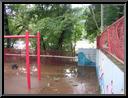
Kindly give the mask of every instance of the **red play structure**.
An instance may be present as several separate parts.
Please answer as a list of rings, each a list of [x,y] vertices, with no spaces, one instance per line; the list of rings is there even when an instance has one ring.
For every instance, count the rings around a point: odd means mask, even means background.
[[[30,57],[29,52],[30,52],[29,49],[29,38],[37,38],[37,58],[38,72],[38,80],[42,79],[41,78],[41,70],[40,66],[41,68],[40,63],[40,31],[39,33],[38,31],[36,36],[34,35],[29,35],[29,33],[30,32],[26,31],[26,35],[14,35],[4,36],[4,38],[25,38],[26,42],[26,62],[27,76],[27,81],[28,89],[32,88],[31,87],[30,74],[30,62],[29,55]]]

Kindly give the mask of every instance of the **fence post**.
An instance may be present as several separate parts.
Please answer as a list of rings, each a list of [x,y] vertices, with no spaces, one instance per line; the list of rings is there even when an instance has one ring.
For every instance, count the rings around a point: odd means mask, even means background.
[[[100,36],[101,35],[97,36],[97,49],[100,49]]]
[[[37,59],[38,71],[38,80],[41,80],[41,72],[40,59],[40,32],[38,30],[37,35]]]
[[[98,40],[96,40],[97,44],[97,49],[99,49],[99,37],[98,35],[96,39]]]
[[[27,74],[27,79],[28,89],[30,89],[30,69],[29,56],[29,33],[30,32],[26,31],[26,62]]]

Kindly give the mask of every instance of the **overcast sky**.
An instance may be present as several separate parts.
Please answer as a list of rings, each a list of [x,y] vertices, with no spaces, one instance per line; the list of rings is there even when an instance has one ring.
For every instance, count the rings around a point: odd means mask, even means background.
[[[91,4],[71,4],[72,6],[72,8],[81,7],[86,7],[90,5]]]

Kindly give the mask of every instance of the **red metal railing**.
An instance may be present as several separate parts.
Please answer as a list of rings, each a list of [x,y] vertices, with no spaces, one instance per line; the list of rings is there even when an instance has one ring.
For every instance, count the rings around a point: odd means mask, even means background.
[[[110,54],[122,63],[124,64],[124,16],[122,17],[115,22],[111,25],[106,28],[107,29],[103,31],[100,36],[97,37],[97,48],[107,52]]]

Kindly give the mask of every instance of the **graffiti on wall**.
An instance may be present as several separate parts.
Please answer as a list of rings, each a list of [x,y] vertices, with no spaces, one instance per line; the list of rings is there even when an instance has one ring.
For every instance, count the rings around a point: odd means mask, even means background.
[[[105,94],[113,94],[113,81],[112,79],[106,87],[106,91]]]
[[[105,92],[105,91],[104,87],[105,89],[104,84],[104,74],[103,65],[100,65],[99,68],[99,81],[101,89],[101,93],[104,94]]]
[[[104,74],[105,74],[104,70],[103,65],[100,65],[99,68],[99,81],[101,89],[101,93],[104,94],[113,94],[113,80],[112,80],[106,85],[105,86],[104,79]]]
[[[95,61],[94,63],[90,58],[87,58],[91,56],[86,55],[82,52],[79,52],[78,55],[78,65],[95,65]]]

